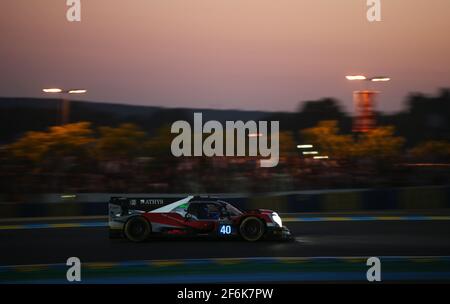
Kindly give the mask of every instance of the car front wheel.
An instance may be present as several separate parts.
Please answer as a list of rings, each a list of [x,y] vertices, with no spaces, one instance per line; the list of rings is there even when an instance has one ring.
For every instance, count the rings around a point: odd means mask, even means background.
[[[240,234],[245,240],[250,241],[256,241],[260,239],[264,234],[265,228],[264,223],[259,219],[255,217],[246,217],[241,223],[239,227],[240,233]]]

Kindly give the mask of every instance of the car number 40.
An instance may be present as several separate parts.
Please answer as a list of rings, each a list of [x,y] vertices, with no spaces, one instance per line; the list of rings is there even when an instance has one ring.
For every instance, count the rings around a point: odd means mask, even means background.
[[[229,225],[221,225],[219,230],[220,234],[225,235],[230,235],[232,232],[232,227]]]

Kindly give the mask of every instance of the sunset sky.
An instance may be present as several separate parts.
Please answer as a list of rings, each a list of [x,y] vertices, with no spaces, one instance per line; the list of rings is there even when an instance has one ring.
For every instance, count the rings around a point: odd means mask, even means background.
[[[392,78],[392,82],[379,84],[372,88],[382,91],[378,101],[378,109],[389,112],[400,110],[408,93],[415,90],[434,95],[440,87],[450,87],[450,0],[382,0],[382,22],[369,23],[366,18],[366,0],[131,0],[127,1],[107,0],[82,0],[82,22],[67,22],[65,0],[1,0],[0,9],[0,96],[42,97],[41,88],[48,87],[87,88],[90,92],[81,99],[95,101],[173,107],[195,107],[293,111],[298,107],[299,101],[312,100],[330,96],[338,98],[349,111],[352,107],[352,90],[363,88],[362,84],[347,82],[344,75],[361,73],[368,76],[387,75]]]

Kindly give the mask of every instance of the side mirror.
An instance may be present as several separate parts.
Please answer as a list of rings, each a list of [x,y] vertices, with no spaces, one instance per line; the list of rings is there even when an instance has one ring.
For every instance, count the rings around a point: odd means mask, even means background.
[[[190,213],[186,213],[185,217],[185,221],[186,219],[187,221],[192,219],[192,215]]]

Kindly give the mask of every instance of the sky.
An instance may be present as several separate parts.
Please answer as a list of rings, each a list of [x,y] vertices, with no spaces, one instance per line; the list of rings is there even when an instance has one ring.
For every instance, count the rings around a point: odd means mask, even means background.
[[[44,97],[42,87],[87,88],[89,93],[78,98],[93,101],[158,106],[281,111],[295,111],[301,101],[332,97],[339,99],[345,110],[352,111],[352,91],[366,88],[367,83],[346,81],[345,74],[363,74],[369,76],[385,75],[391,77],[391,82],[376,84],[370,88],[380,91],[377,101],[377,109],[386,112],[400,111],[405,105],[405,100],[410,91],[437,95],[439,88],[450,87],[450,0],[381,0],[381,22],[368,22],[366,18],[366,0],[85,0],[81,0],[81,22],[68,22],[66,18],[66,0],[0,0],[0,97]]]

